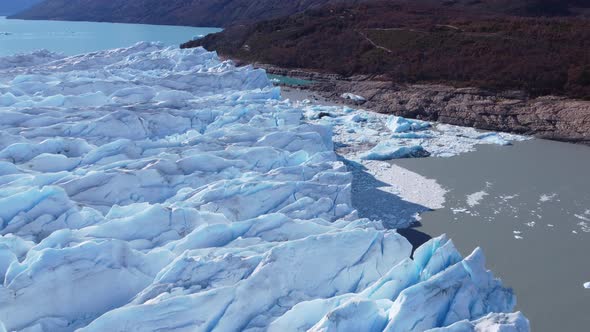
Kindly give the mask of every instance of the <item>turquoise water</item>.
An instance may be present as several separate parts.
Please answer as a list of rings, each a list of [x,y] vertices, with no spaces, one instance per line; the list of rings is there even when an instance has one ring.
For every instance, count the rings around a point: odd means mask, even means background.
[[[43,49],[70,55],[102,50],[129,46],[139,41],[158,41],[168,45],[178,45],[191,39],[222,30],[217,28],[184,27],[176,26],[164,26],[137,24],[49,21],[10,20],[0,16],[0,56],[3,56]]]

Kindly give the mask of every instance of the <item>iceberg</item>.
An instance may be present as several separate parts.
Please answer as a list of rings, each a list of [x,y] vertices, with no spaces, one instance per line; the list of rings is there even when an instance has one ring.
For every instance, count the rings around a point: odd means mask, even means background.
[[[426,157],[431,154],[423,148],[423,147],[419,145],[409,146],[402,146],[398,145],[395,141],[385,141],[379,143],[374,147],[372,149],[361,155],[361,159],[366,160],[387,160],[405,158],[413,158]]]
[[[429,123],[424,121],[408,119],[402,117],[396,116],[390,116],[386,122],[386,126],[394,133],[405,133],[411,131],[418,131],[426,129],[432,125]]]
[[[0,218],[0,330],[45,331],[389,331],[475,331],[485,329],[529,331],[529,323],[521,313],[513,313],[516,296],[488,271],[480,249],[464,258],[444,234],[415,249],[405,237],[380,222],[359,217],[351,202],[351,173],[334,149],[334,117],[306,119],[308,108],[283,100],[264,72],[248,66],[238,67],[201,48],[182,50],[153,43],[139,43],[130,47],[67,57],[41,52],[0,60]],[[348,109],[345,123],[363,125],[374,120],[369,116],[355,117]]]

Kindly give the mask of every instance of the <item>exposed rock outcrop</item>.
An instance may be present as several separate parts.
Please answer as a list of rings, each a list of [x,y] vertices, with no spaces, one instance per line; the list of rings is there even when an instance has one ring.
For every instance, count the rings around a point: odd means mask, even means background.
[[[488,130],[510,132],[535,136],[541,138],[570,142],[590,144],[590,101],[574,100],[561,97],[550,96],[531,98],[521,91],[493,92],[476,88],[458,88],[442,85],[422,85],[394,84],[378,77],[358,76],[346,78],[331,74],[325,75],[315,72],[308,72],[300,70],[290,70],[267,66],[259,65],[271,73],[293,76],[313,80],[317,83],[308,87],[326,97],[340,102],[353,104],[355,102],[341,98],[342,93],[352,93],[363,97],[367,100],[362,107],[381,113],[389,113],[405,117],[427,120]]]

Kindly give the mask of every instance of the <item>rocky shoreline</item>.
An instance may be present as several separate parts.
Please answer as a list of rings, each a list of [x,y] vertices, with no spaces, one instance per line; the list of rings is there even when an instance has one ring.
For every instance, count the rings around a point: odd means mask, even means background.
[[[469,127],[487,130],[508,132],[533,136],[539,138],[590,145],[590,101],[574,100],[563,97],[549,96],[530,98],[526,93],[519,91],[493,92],[477,88],[457,88],[445,85],[421,84],[396,84],[383,78],[372,76],[362,76],[344,77],[337,75],[299,69],[288,69],[262,64],[252,64],[256,67],[265,69],[268,73],[310,80],[315,83],[300,88],[310,90],[329,100],[340,103],[356,104],[375,112]],[[361,96],[366,100],[360,102],[342,98],[344,92]]]

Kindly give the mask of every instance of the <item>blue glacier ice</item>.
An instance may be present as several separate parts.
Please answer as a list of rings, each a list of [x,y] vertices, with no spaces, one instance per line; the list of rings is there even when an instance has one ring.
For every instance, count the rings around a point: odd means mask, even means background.
[[[332,124],[305,120],[309,109],[281,100],[279,88],[273,88],[264,71],[236,65],[202,49],[181,50],[150,43],[139,43],[131,47],[66,57],[45,52],[0,59],[0,275],[0,330],[46,331],[529,331],[529,323],[521,313],[514,311],[516,296],[486,269],[483,253],[478,249],[464,259],[445,235],[432,239],[412,253],[412,245],[394,230],[384,228],[381,222],[359,218],[351,203],[351,174],[334,151]],[[346,124],[373,121],[350,110]]]
[[[427,157],[431,154],[420,145],[406,146],[401,146],[395,141],[384,141],[379,143],[374,147],[365,153],[361,155],[361,159],[366,160],[387,160],[405,158]]]

